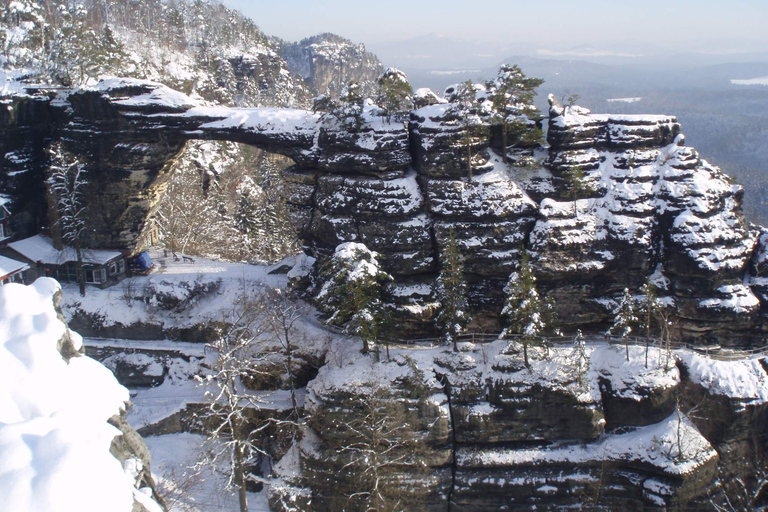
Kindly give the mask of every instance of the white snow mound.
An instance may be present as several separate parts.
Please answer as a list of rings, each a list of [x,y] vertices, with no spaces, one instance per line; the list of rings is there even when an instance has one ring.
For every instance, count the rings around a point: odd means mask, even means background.
[[[134,488],[132,479],[126,475],[121,464],[109,451],[112,439],[121,432],[106,422],[129,400],[128,391],[117,382],[109,370],[88,357],[73,357],[68,364],[58,351],[57,345],[67,328],[58,318],[52,300],[60,285],[54,279],[42,278],[29,286],[10,284],[0,287],[0,492],[3,512],[119,512],[132,510]]]

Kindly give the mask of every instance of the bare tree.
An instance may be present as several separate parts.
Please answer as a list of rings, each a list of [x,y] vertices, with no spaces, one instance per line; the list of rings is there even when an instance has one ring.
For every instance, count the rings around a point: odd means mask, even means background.
[[[735,512],[747,510],[768,510],[768,459],[766,452],[766,436],[763,432],[762,436],[753,435],[749,442],[750,457],[744,458],[739,465],[732,469],[721,465],[718,475],[718,485],[709,497],[709,501],[717,512]]]
[[[204,379],[210,386],[212,403],[202,419],[204,426],[208,431],[208,441],[213,445],[208,455],[200,464],[214,466],[227,459],[229,468],[228,487],[237,490],[241,512],[247,512],[247,467],[255,457],[267,454],[260,446],[260,432],[267,427],[266,423],[254,429],[248,413],[261,407],[259,399],[244,388],[243,379],[251,377],[258,370],[256,365],[263,357],[255,342],[266,330],[262,320],[262,310],[258,301],[242,300],[236,311],[227,320],[230,326],[222,331],[215,341],[208,346],[215,351],[215,359],[210,366],[210,372]]]
[[[360,408],[355,416],[341,424],[340,429],[345,433],[343,439],[349,440],[337,450],[347,461],[341,470],[352,478],[356,489],[349,497],[349,509],[370,512],[407,510],[413,503],[404,503],[404,495],[397,483],[400,476],[418,474],[426,470],[422,458],[417,456],[419,444],[413,429],[399,411],[397,402],[392,400],[387,390],[378,386],[360,398]]]
[[[296,343],[302,338],[296,324],[308,314],[308,308],[295,300],[292,300],[284,290],[276,289],[269,289],[264,294],[266,309],[266,320],[270,328],[271,334],[279,344],[283,358],[283,374],[287,380],[290,391],[292,411],[289,421],[293,422],[292,432],[294,437],[300,420],[300,412],[296,396],[295,357]]]
[[[86,228],[85,219],[85,207],[83,203],[83,195],[86,184],[84,165],[73,155],[65,151],[61,142],[55,142],[49,149],[50,162],[48,183],[56,204],[58,216],[57,227],[60,231],[62,241],[71,245],[76,250],[77,266],[77,278],[81,296],[85,296],[85,287],[86,281],[83,266],[83,257],[82,236]]]

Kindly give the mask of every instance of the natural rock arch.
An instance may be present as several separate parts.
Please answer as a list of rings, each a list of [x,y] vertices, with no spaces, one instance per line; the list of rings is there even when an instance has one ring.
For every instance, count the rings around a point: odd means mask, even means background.
[[[89,164],[92,190],[89,217],[92,227],[90,245],[138,250],[142,230],[160,196],[171,165],[191,139],[224,140],[247,144],[292,158],[297,164],[284,174],[289,188],[288,202],[307,247],[320,257],[344,241],[359,241],[384,254],[386,269],[397,278],[388,290],[403,325],[428,330],[435,300],[430,287],[437,270],[437,258],[451,227],[460,241],[470,286],[470,302],[478,317],[497,322],[504,281],[517,262],[519,246],[527,246],[542,287],[560,301],[559,312],[565,325],[599,325],[609,320],[611,300],[625,288],[636,289],[650,276],[669,283],[666,293],[677,302],[679,335],[702,340],[713,335],[734,340],[754,335],[764,290],[758,279],[745,286],[744,273],[756,274],[764,251],[755,251],[758,235],[749,228],[740,210],[741,192],[720,170],[704,162],[694,150],[685,147],[675,117],[595,115],[579,107],[562,108],[551,98],[547,149],[536,150],[543,164],[535,170],[503,167],[492,149],[493,136],[474,146],[478,161],[474,178],[468,181],[461,145],[462,134],[448,103],[435,102],[412,112],[408,122],[388,122],[372,115],[354,127],[308,111],[285,109],[239,109],[204,105],[156,83],[114,78],[89,89],[37,98],[15,98],[5,111],[0,128],[5,159],[2,186],[18,191],[24,177],[9,162],[26,169],[31,176],[44,165],[40,140],[62,139],[70,150]],[[572,191],[572,175],[577,174],[590,186]]]

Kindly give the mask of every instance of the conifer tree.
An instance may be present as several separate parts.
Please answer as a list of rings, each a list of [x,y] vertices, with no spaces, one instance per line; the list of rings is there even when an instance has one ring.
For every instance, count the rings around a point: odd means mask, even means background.
[[[0,2],[0,66],[14,68],[28,68],[35,67],[42,55],[45,39],[45,30],[46,24],[43,9],[39,3],[31,0],[16,0],[9,2]]]
[[[554,306],[547,300],[543,300],[539,294],[536,285],[536,279],[530,264],[530,257],[524,247],[521,251],[519,266],[517,270],[511,273],[504,290],[506,297],[505,303],[501,313],[503,317],[507,319],[508,324],[502,331],[500,337],[505,338],[513,334],[519,335],[523,348],[525,366],[529,367],[528,347],[534,345],[544,345],[546,334],[554,328]]]
[[[536,93],[535,89],[545,81],[537,78],[528,78],[517,65],[502,64],[495,79],[487,83],[487,88],[492,95],[491,122],[501,128],[502,138],[502,156],[504,164],[508,163],[507,151],[509,138],[513,141],[515,145],[530,145],[540,142],[543,136],[543,132],[536,124],[541,117],[538,110],[533,103]]]
[[[393,115],[399,115],[408,110],[412,107],[412,102],[413,90],[404,73],[398,69],[392,68],[388,68],[377,80],[378,88],[377,103],[382,109],[389,122]]]
[[[453,350],[458,352],[457,337],[464,329],[469,320],[466,297],[466,283],[463,270],[463,263],[458,243],[453,228],[449,228],[447,239],[440,256],[441,268],[437,281],[437,295],[441,306],[437,319],[437,323],[442,329],[446,342],[453,345]]]
[[[646,342],[645,361],[645,367],[648,368],[648,355],[650,342],[651,330],[653,319],[662,306],[659,300],[655,286],[648,279],[640,290],[644,297],[644,301],[640,305],[640,314],[645,331]]]
[[[382,299],[383,283],[392,278],[381,269],[378,260],[378,253],[369,250],[363,243],[348,242],[339,245],[332,256],[321,271],[324,283],[315,298],[321,308],[329,315],[325,323],[333,325],[345,325],[345,331],[360,336],[363,342],[363,353],[369,353],[371,342],[376,342],[382,326],[384,307]]]
[[[579,329],[574,337],[574,351],[573,351],[575,362],[577,376],[581,381],[589,368],[589,359],[586,348],[586,343],[582,331]]]
[[[348,128],[353,129],[359,128],[363,123],[363,106],[364,100],[362,87],[357,81],[351,81],[342,91],[339,98],[340,108],[333,112],[340,120],[346,124]]]
[[[453,96],[452,108],[462,129],[461,144],[466,152],[467,174],[467,178],[470,182],[473,176],[472,157],[472,148],[475,143],[477,138],[482,135],[483,130],[482,121],[478,113],[478,108],[477,89],[475,85],[470,79],[458,85]]]
[[[636,313],[635,302],[628,288],[625,288],[621,302],[614,312],[614,323],[607,333],[609,335],[621,337],[625,341],[626,351],[626,360],[629,361],[628,338],[632,331],[632,326],[638,324],[638,320]]]

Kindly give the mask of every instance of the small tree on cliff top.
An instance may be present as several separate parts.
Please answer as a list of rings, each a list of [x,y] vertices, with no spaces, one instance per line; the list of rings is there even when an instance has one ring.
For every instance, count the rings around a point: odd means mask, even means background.
[[[621,337],[625,341],[626,351],[626,360],[629,361],[628,338],[632,331],[632,326],[638,324],[638,319],[636,315],[636,311],[635,302],[628,288],[625,287],[621,302],[614,312],[614,323],[607,333],[609,335]]]
[[[409,110],[413,104],[412,100],[413,90],[405,74],[401,71],[394,68],[388,68],[377,80],[379,90],[376,100],[378,105],[382,108],[389,122],[393,115],[397,116]]]
[[[548,301],[541,298],[536,286],[536,280],[530,262],[530,257],[524,247],[521,252],[520,261],[518,269],[510,274],[509,280],[504,288],[506,299],[501,313],[503,317],[507,319],[508,326],[504,328],[500,336],[504,338],[512,334],[518,335],[523,347],[524,360],[526,367],[530,366],[529,362],[528,351],[529,346],[542,346],[545,342],[544,338],[554,327],[554,308]]]
[[[471,180],[473,176],[472,157],[472,147],[476,144],[478,137],[484,136],[483,124],[478,112],[479,105],[477,95],[477,87],[470,79],[457,85],[452,101],[452,109],[457,117],[459,126],[462,128],[461,139],[461,146],[466,150],[467,179]]]
[[[363,353],[370,351],[370,343],[377,340],[381,326],[384,308],[381,296],[384,282],[392,278],[381,269],[378,260],[378,253],[369,250],[363,243],[348,242],[339,245],[332,256],[321,271],[324,283],[316,297],[320,307],[330,315],[326,322],[333,325],[346,324],[345,330],[362,338],[363,342]]]
[[[437,294],[441,306],[437,318],[437,324],[442,328],[446,342],[453,345],[454,351],[458,351],[457,342],[457,337],[464,329],[469,320],[466,297],[466,282],[464,276],[462,259],[453,228],[449,228],[448,237],[440,256],[441,270],[437,280]]]
[[[526,77],[517,65],[502,64],[496,78],[487,83],[487,88],[492,95],[491,122],[496,125],[500,126],[502,135],[502,157],[505,165],[508,161],[507,155],[508,139],[512,139],[515,145],[529,145],[537,143],[542,139],[543,131],[535,125],[540,118],[539,110],[532,104],[536,93],[535,89],[543,83],[543,79]]]

